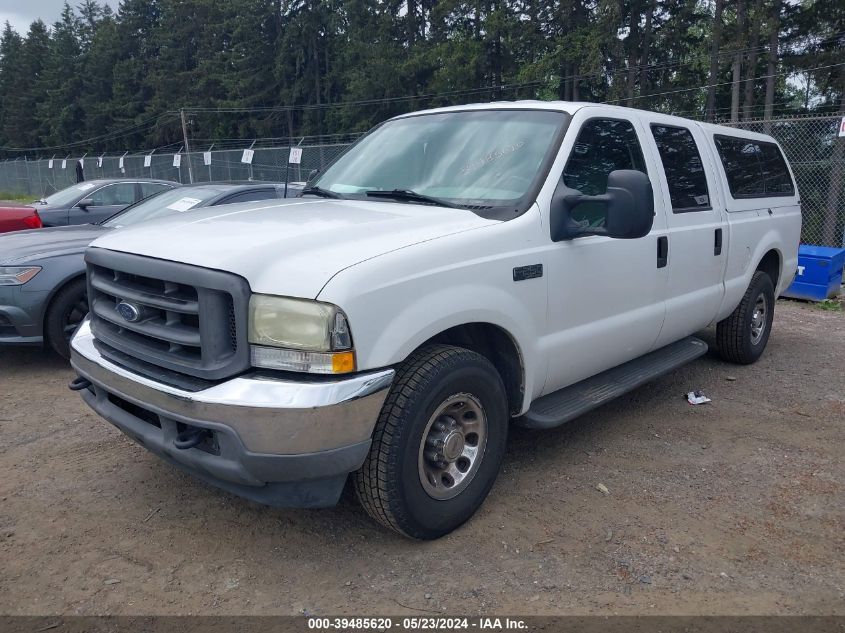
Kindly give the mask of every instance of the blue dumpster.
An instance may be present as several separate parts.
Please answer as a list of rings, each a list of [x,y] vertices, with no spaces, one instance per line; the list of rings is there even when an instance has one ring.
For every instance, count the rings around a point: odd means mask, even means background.
[[[786,297],[817,301],[822,301],[838,294],[842,283],[843,273],[843,265],[845,265],[845,249],[801,244],[799,248],[798,259],[798,270],[794,281],[782,295]]]

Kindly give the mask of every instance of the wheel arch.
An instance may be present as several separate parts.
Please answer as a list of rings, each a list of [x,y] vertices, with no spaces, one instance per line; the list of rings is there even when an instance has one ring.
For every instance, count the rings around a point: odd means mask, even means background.
[[[437,333],[426,340],[417,349],[422,346],[437,343],[452,345],[469,349],[485,357],[493,364],[500,376],[504,385],[511,415],[517,415],[521,412],[525,396],[525,365],[524,356],[515,338],[504,327],[488,322],[470,322],[450,327]]]
[[[56,297],[62,289],[68,285],[81,279],[86,279],[86,274],[84,270],[81,272],[76,272],[64,278],[53,286],[42,304],[42,310],[40,318],[40,322],[45,343],[47,343],[46,321],[51,307]]]
[[[779,250],[775,248],[771,248],[761,257],[754,271],[760,271],[766,273],[770,278],[775,289],[777,290],[779,282],[781,278],[783,263],[783,257]]]

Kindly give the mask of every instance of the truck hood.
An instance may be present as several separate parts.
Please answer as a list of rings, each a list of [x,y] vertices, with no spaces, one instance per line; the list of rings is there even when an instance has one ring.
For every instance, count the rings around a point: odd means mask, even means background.
[[[315,298],[326,283],[339,271],[382,254],[455,233],[499,223],[480,217],[468,210],[381,201],[357,201],[306,198],[226,205],[195,210],[112,232],[95,241],[92,246],[232,272],[246,278],[254,292],[310,298]]]
[[[22,263],[29,263],[43,258],[77,253],[82,254],[90,243],[111,229],[97,225],[80,225],[26,230],[0,235],[0,263],[7,265]]]

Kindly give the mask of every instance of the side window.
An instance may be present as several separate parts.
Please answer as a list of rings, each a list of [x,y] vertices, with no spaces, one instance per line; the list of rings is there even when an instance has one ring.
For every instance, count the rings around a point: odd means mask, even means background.
[[[668,184],[672,206],[674,213],[707,210],[711,208],[708,186],[701,158],[695,141],[690,130],[680,127],[652,124],[651,130],[657,146]]]
[[[608,176],[613,170],[632,169],[647,173],[641,147],[632,124],[628,121],[613,119],[593,119],[585,122],[579,132],[563,173],[563,184],[586,195],[599,195],[606,192]],[[605,207],[599,203],[584,203],[576,207],[573,213],[573,220],[592,225],[600,224],[604,217]]]
[[[783,195],[790,196],[794,194],[794,186],[785,161],[777,145],[770,143],[760,143],[762,165],[764,184],[767,195]]]
[[[103,187],[90,196],[93,201],[93,206],[116,206],[120,205],[125,206],[131,204],[135,201],[135,183],[117,183]]]
[[[249,191],[237,194],[225,199],[221,204],[229,204],[252,201],[274,199],[277,197],[276,190],[268,188],[265,189]]]
[[[163,190],[172,188],[171,186],[161,183],[153,183],[145,182],[140,184],[141,190],[141,198],[143,199],[148,197]]]
[[[728,136],[716,135],[715,140],[717,149],[725,170],[731,194],[735,198],[749,198],[793,195],[794,187],[784,160],[779,150],[775,144]]]
[[[725,170],[731,194],[735,198],[762,197],[765,193],[758,155],[760,150],[758,145],[754,142],[734,137],[715,136],[717,149]]]

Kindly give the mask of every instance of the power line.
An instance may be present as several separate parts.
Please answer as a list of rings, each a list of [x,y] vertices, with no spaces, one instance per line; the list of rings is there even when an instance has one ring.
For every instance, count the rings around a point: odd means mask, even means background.
[[[220,107],[190,107],[183,108],[190,113],[265,113],[375,105],[460,96],[468,96],[487,92],[500,93],[549,85],[550,78],[526,82],[505,84],[432,93],[329,103],[316,103],[286,106]],[[119,138],[150,129],[168,117],[175,117],[179,115],[178,111],[166,111],[160,115],[143,120],[128,127],[116,130],[105,134],[60,145],[20,148],[3,146],[0,150],[11,152],[42,151],[68,149]],[[640,65],[632,67],[555,77],[556,82],[606,77],[633,71],[651,70],[693,66],[697,61],[679,61]],[[708,88],[711,84],[638,96],[639,99],[663,96]],[[720,57],[768,49],[768,45],[719,51]],[[842,64],[831,65],[780,73],[774,76],[779,76],[796,72],[807,72],[835,67]],[[817,44],[836,39],[845,34],[845,30],[820,40]],[[603,103],[615,103],[629,99],[626,97],[607,101]],[[721,82],[711,86],[729,85],[734,82]],[[754,81],[768,77],[761,76],[749,80]],[[783,57],[788,54],[784,53],[778,56]],[[742,83],[750,79],[741,79]]]
[[[60,145],[35,147],[21,148],[10,147],[4,146],[0,147],[0,151],[20,152],[31,151],[41,151],[67,149],[89,144],[100,141],[110,140],[141,131],[141,128],[147,129],[157,126],[160,120],[168,116],[173,116],[174,112],[168,111],[160,115],[146,119],[131,126],[101,135],[82,140]],[[152,122],[149,126],[145,124]]]
[[[486,92],[500,92],[549,85],[549,78],[526,82],[506,84],[415,95],[375,98],[365,100],[302,104],[298,105],[278,106],[230,107],[225,106],[211,107],[186,107],[185,110],[192,113],[244,113],[281,112],[376,105],[460,95],[468,95]],[[633,71],[652,70],[694,66],[698,62],[678,60],[679,61],[647,64],[612,70],[602,70],[591,73],[582,73],[556,77],[557,82],[608,77]],[[718,55],[728,57],[740,53],[755,51],[764,51],[770,47],[766,45],[719,51]],[[835,39],[845,34],[845,30],[820,41],[822,42]],[[819,68],[801,69],[801,72],[810,72]],[[778,58],[786,57],[787,53],[781,53]]]
[[[649,98],[705,89],[712,87],[716,87],[728,85],[733,85],[733,81],[722,82],[669,91],[657,93],[652,93],[645,95],[639,98]],[[740,83],[793,74],[793,71],[784,71],[786,72],[777,73],[739,80]],[[845,66],[845,62],[833,64],[804,69],[804,72],[808,72],[841,66]],[[617,102],[628,100],[628,96],[617,99],[609,100],[601,102],[607,104],[619,103]]]

